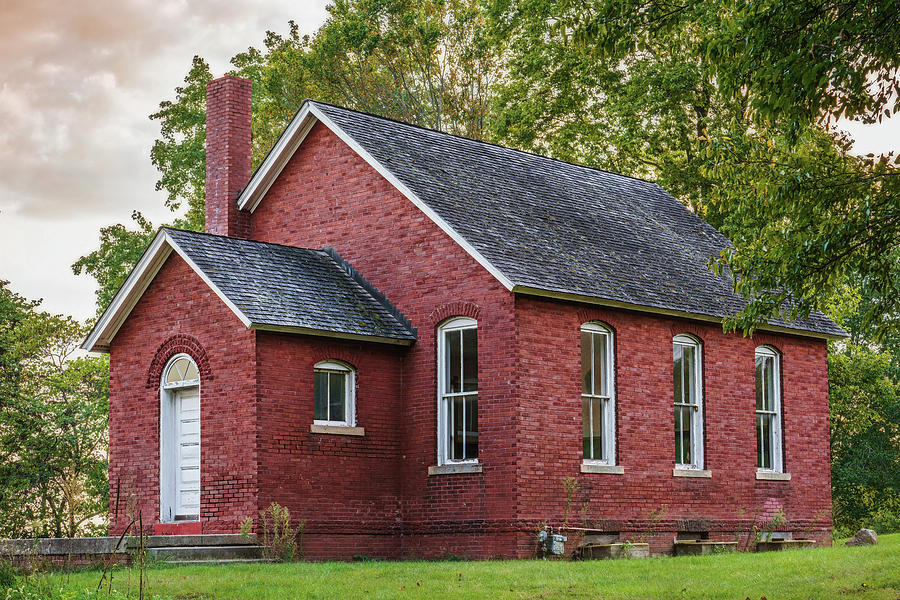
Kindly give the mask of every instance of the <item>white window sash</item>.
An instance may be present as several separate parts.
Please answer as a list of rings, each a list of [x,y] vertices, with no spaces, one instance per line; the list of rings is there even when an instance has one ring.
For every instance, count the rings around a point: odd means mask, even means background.
[[[757,419],[755,423],[757,444],[763,442],[768,445],[771,458],[771,467],[756,466],[758,472],[784,473],[784,458],[782,444],[782,398],[780,364],[781,365],[780,355],[770,348],[761,347],[756,350],[754,359],[759,358],[771,358],[772,369],[766,369],[766,362],[763,363],[762,375],[763,379],[761,383],[764,396],[769,391],[768,378],[771,378],[772,389],[774,393],[771,399],[772,410],[756,410]],[[770,420],[768,439],[760,441],[759,420],[761,416]],[[759,447],[757,447],[757,461],[759,458]]]
[[[437,453],[438,465],[457,464],[475,464],[479,462],[478,457],[459,459],[450,458],[451,452],[450,446],[452,435],[451,401],[455,398],[475,397],[476,405],[478,401],[478,390],[466,392],[450,392],[446,391],[447,369],[447,334],[454,332],[475,329],[477,334],[477,324],[475,320],[467,318],[458,318],[450,321],[438,329],[437,358],[438,417],[437,446]],[[465,364],[462,350],[460,346],[460,385],[465,387],[464,378]],[[463,414],[468,409],[463,402]],[[476,365],[478,359],[476,354]]]
[[[344,410],[345,420],[317,419],[314,418],[313,423],[317,425],[345,427],[352,427],[356,425],[355,404],[355,371],[336,363],[328,362],[314,368],[314,373],[338,374],[343,376],[345,388],[344,401]],[[330,418],[330,395],[331,377],[326,377],[326,390],[325,394],[326,402],[326,411]]]
[[[694,349],[695,358],[693,369],[693,378],[694,384],[692,389],[694,402],[683,402],[686,389],[683,366],[684,362],[682,358],[682,401],[674,401],[674,409],[683,411],[688,410],[690,414],[690,437],[689,441],[692,461],[688,463],[676,463],[676,469],[693,470],[702,470],[705,462],[703,440],[703,414],[704,410],[702,376],[702,362],[703,358],[702,345],[697,341],[687,336],[679,335],[674,339],[673,346],[689,347]],[[692,394],[688,393],[689,399]]]
[[[595,394],[581,394],[582,404],[585,399],[600,399],[603,413],[601,416],[603,420],[601,456],[605,454],[606,458],[587,457],[583,456],[583,463],[587,464],[612,466],[616,464],[615,401],[615,381],[612,332],[604,326],[592,323],[585,323],[580,330],[590,334],[591,344],[591,350],[592,390]],[[594,371],[595,359],[595,348],[599,337],[606,348],[606,358],[604,366],[604,374],[606,378],[606,395],[596,394],[598,387],[602,390],[602,382],[598,381]],[[593,433],[594,421],[593,402],[589,403],[590,418],[589,431]],[[597,453],[592,440],[591,446],[592,452]]]

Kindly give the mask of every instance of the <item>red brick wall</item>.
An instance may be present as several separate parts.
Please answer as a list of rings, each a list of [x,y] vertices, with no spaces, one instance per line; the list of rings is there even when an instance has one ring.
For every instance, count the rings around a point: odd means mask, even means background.
[[[317,558],[347,558],[355,555],[397,557],[399,553],[400,474],[402,406],[400,371],[404,348],[307,336],[259,332],[257,348],[259,407],[259,485],[261,510],[274,501],[289,508],[293,519],[305,521],[305,548],[308,555]],[[356,424],[366,432],[363,437],[313,433],[313,370],[315,364],[328,359],[342,360],[356,369]]]
[[[570,509],[570,525],[583,526],[583,521],[622,533],[623,540],[645,531],[651,511],[664,510],[653,550],[671,549],[672,534],[690,527],[681,520],[706,521],[692,526],[733,541],[735,531],[749,531],[754,518],[770,518],[779,507],[786,513],[790,529],[800,534],[814,521],[813,530],[821,539],[831,525],[826,344],[822,340],[761,333],[750,339],[722,333],[721,326],[620,310],[605,310],[523,296],[517,299],[519,417],[517,483],[521,520],[562,524],[565,502],[562,479],[575,476],[581,487]],[[606,321],[615,331],[618,464],[625,466],[625,475],[582,474],[579,327],[588,320]],[[712,479],[674,478],[674,442],[672,368],[672,338],[679,333],[691,333],[703,340],[706,468],[712,471]],[[773,345],[782,353],[785,469],[792,474],[791,482],[756,481],[755,396],[754,349],[761,344]]]
[[[332,246],[411,319],[418,332],[418,342],[406,353],[403,364],[401,485],[404,545],[412,534],[511,529],[515,507],[513,470],[514,460],[514,346],[513,296],[408,200],[325,127],[317,123],[252,216],[250,238],[311,248]],[[435,332],[438,321],[460,311],[478,314],[479,358],[479,440],[484,473],[428,476],[427,468],[436,463]],[[446,544],[435,535],[436,542],[416,541],[416,551],[424,556],[446,553]],[[473,555],[488,556],[501,552],[505,544],[498,543],[495,548],[485,544],[473,551]]]
[[[114,339],[110,351],[110,520],[112,535],[120,534],[130,515],[142,512],[146,524],[159,521],[159,433],[160,391],[156,365],[180,351],[189,352],[201,365],[201,518],[204,533],[236,532],[240,519],[256,512],[257,463],[256,459],[255,346],[254,336],[178,255],[173,252]],[[180,343],[181,335],[193,338],[193,343]],[[161,347],[165,355],[157,356]]]

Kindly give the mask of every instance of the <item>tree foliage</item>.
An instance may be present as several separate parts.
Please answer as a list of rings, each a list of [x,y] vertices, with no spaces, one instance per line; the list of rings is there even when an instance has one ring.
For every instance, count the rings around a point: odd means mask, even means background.
[[[848,276],[862,276],[879,291],[864,317],[871,325],[900,308],[896,251],[900,237],[900,200],[897,171],[891,156],[858,159],[848,153],[848,142],[825,128],[838,115],[880,120],[897,89],[898,5],[892,2],[785,3],[775,0],[756,2],[690,2],[601,0],[587,5],[560,0],[493,0],[491,11],[495,34],[509,41],[508,73],[498,96],[497,133],[505,141],[549,154],[655,180],[729,236],[736,246],[717,258],[715,266],[733,274],[736,289],[752,300],[745,311],[727,324],[750,332],[768,317],[787,311],[789,318],[805,316],[838,290]]]
[[[849,534],[861,527],[896,528],[900,525],[900,383],[890,377],[890,355],[851,343],[846,349],[830,354],[829,362],[831,417],[832,481],[835,525]]]
[[[102,530],[104,526],[93,519],[106,512],[107,502],[107,457],[108,357],[73,357],[88,329],[70,318],[37,311],[37,303],[27,301],[9,291],[4,282],[0,282],[0,354],[3,358],[0,405],[0,524],[1,537],[70,536]]]

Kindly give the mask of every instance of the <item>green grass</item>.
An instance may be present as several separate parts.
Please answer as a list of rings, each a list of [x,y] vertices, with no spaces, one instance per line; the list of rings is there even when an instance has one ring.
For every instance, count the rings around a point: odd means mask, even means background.
[[[745,553],[688,557],[576,562],[548,562],[544,561],[297,563],[286,564],[173,567],[161,566],[148,570],[149,595],[175,599],[318,599],[351,598],[467,599],[621,598],[636,599],[790,599],[853,598],[898,600],[900,596],[900,534],[881,536],[878,546],[851,548],[839,543],[834,547],[759,554]],[[96,588],[100,571],[49,574],[41,583],[44,587],[63,588],[62,597],[75,597],[80,590]],[[136,592],[136,571],[116,570],[114,588],[125,594]]]

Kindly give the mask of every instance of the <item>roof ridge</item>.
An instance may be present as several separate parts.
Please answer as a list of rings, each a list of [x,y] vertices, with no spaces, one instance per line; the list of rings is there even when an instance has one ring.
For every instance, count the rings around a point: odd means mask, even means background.
[[[397,119],[359,110],[349,108],[335,104],[310,98],[306,98],[298,111],[302,110],[302,106],[307,103],[322,105],[388,122],[397,124],[424,131],[496,148],[532,157],[581,168],[588,170],[611,175],[650,184],[661,188],[657,182],[645,179],[579,163],[564,160],[507,146],[494,142],[476,139],[457,134],[441,131],[420,125],[410,123]]]

